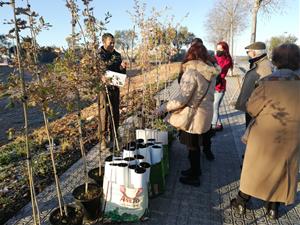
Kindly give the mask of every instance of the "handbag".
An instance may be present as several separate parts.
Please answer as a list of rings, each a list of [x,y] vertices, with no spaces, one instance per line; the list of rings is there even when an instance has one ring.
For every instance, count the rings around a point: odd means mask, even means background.
[[[196,105],[192,106],[185,106],[185,107],[172,112],[168,114],[168,116],[164,119],[174,127],[180,130],[187,131],[188,131],[189,128],[192,122],[191,117],[194,117],[195,113],[196,113],[197,109],[207,94],[210,86],[211,82],[208,82],[208,85],[206,90],[204,94],[197,103]]]

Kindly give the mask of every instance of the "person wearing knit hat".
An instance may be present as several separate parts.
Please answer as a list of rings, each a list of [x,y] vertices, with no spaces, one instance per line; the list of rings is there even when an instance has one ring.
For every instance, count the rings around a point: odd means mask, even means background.
[[[246,112],[246,103],[254,89],[256,84],[259,80],[272,73],[272,66],[267,56],[267,52],[265,43],[261,42],[255,42],[245,47],[247,54],[249,57],[249,61],[250,69],[246,73],[243,79],[242,87],[235,106],[236,109],[245,112],[246,128],[251,120],[251,116]]]

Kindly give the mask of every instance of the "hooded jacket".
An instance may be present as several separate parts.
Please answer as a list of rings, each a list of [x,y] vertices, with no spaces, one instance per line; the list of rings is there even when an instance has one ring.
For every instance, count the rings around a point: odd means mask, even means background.
[[[215,86],[215,79],[216,75],[220,73],[221,70],[218,65],[216,68],[212,65],[208,65],[200,60],[191,60],[184,64],[185,71],[180,82],[180,91],[178,96],[162,106],[162,110],[166,112],[170,112],[165,119],[168,122],[172,125],[176,119],[176,122],[180,122],[180,120],[189,120],[188,126],[185,131],[189,133],[200,134],[207,132],[210,128],[213,114],[214,90]],[[192,115],[182,115],[182,117],[178,117],[175,113],[180,111],[187,107],[195,107],[198,105],[194,114]],[[200,104],[198,103],[204,95],[205,95]]]

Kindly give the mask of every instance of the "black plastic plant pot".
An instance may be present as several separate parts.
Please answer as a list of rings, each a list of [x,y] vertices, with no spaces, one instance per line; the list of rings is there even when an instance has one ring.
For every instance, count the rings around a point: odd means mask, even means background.
[[[99,175],[99,167],[92,169],[88,172],[88,176],[96,182],[96,184],[97,184],[101,187],[103,187],[104,170],[104,167],[101,167],[101,175]]]
[[[101,216],[102,209],[101,208],[102,188],[101,188],[96,184],[89,183],[88,186],[88,190],[86,194],[85,189],[85,184],[81,185],[74,189],[73,193],[72,193],[74,197],[76,200],[76,202],[80,204],[84,210],[85,219],[90,221],[94,221],[95,220]]]
[[[67,217],[64,211],[63,213],[63,216],[61,216],[59,207],[58,209],[57,207],[50,215],[49,220],[52,225],[82,225],[83,223],[83,218],[84,214],[81,208],[67,205],[67,215],[68,213]]]

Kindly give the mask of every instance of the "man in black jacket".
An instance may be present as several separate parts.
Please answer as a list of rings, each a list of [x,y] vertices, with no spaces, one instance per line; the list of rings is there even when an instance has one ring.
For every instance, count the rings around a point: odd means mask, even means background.
[[[105,33],[102,37],[102,41],[103,45],[100,50],[100,56],[106,65],[106,69],[112,71],[125,74],[126,72],[126,63],[121,60],[121,54],[117,52],[114,48],[115,41],[113,35],[109,33]],[[112,105],[113,117],[116,131],[118,130],[119,124],[120,115],[119,111],[120,99],[120,92],[119,87],[110,85],[108,85],[108,91],[110,100]],[[108,133],[108,128],[110,128],[110,141],[114,140],[112,121],[110,115],[109,107],[104,108],[108,102],[106,98],[104,92],[100,96],[100,100],[102,107],[101,117],[102,125],[102,133],[104,130],[104,135]],[[101,144],[101,148],[107,148],[106,138]]]

